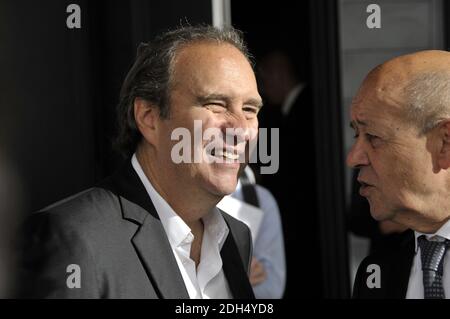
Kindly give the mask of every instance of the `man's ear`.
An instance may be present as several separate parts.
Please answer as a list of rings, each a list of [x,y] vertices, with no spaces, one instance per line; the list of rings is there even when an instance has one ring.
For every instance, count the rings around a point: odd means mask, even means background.
[[[134,115],[137,127],[143,136],[149,143],[154,145],[156,142],[156,134],[158,125],[159,115],[159,108],[155,106],[151,103],[139,97],[134,99]]]
[[[439,168],[442,169],[448,169],[450,166],[450,119],[447,119],[439,124],[438,129],[439,148],[438,159]]]

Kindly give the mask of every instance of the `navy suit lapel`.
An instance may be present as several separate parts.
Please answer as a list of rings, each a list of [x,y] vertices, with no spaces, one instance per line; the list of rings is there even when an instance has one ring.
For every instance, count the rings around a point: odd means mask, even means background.
[[[399,252],[397,254],[393,254],[388,280],[389,282],[387,294],[387,298],[400,299],[405,299],[406,297],[408,287],[411,268],[414,256],[414,232],[410,230],[405,233],[401,243]]]
[[[387,252],[381,251],[375,254],[369,256],[363,261],[359,267],[354,286],[353,298],[362,299],[404,299],[407,292],[411,268],[414,256],[414,234],[410,229],[402,235],[401,242],[395,250]],[[367,269],[371,265],[378,265],[380,270],[381,280],[381,287],[377,288],[375,287],[369,288],[367,282],[372,273]]]

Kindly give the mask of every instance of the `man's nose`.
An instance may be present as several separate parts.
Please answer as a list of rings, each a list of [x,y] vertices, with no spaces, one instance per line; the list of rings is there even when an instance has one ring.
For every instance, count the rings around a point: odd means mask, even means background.
[[[246,142],[254,138],[257,131],[257,124],[255,128],[251,125],[243,112],[237,112],[232,114],[230,118],[228,119],[226,127],[226,135],[234,135],[238,143]]]
[[[347,155],[347,157],[346,162],[349,167],[354,168],[358,168],[362,166],[369,165],[369,160],[367,154],[367,152],[365,151],[361,141],[356,140],[351,149]]]

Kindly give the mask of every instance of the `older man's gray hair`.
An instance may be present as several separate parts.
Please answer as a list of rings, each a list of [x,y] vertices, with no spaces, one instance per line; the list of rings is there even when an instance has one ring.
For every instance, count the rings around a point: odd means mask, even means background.
[[[413,78],[405,88],[405,92],[408,104],[406,110],[407,119],[416,124],[423,135],[436,126],[441,121],[445,119],[450,119],[450,72],[443,70],[438,71],[424,72]]]

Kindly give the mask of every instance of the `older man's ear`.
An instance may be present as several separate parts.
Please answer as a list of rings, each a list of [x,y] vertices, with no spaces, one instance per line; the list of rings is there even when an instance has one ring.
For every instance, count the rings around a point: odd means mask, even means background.
[[[146,141],[155,146],[156,140],[156,135],[158,126],[159,114],[159,109],[149,102],[141,98],[136,98],[134,102],[134,115],[137,127]]]
[[[448,169],[450,166],[450,119],[448,119],[439,124],[439,145],[438,164],[440,169]]]

